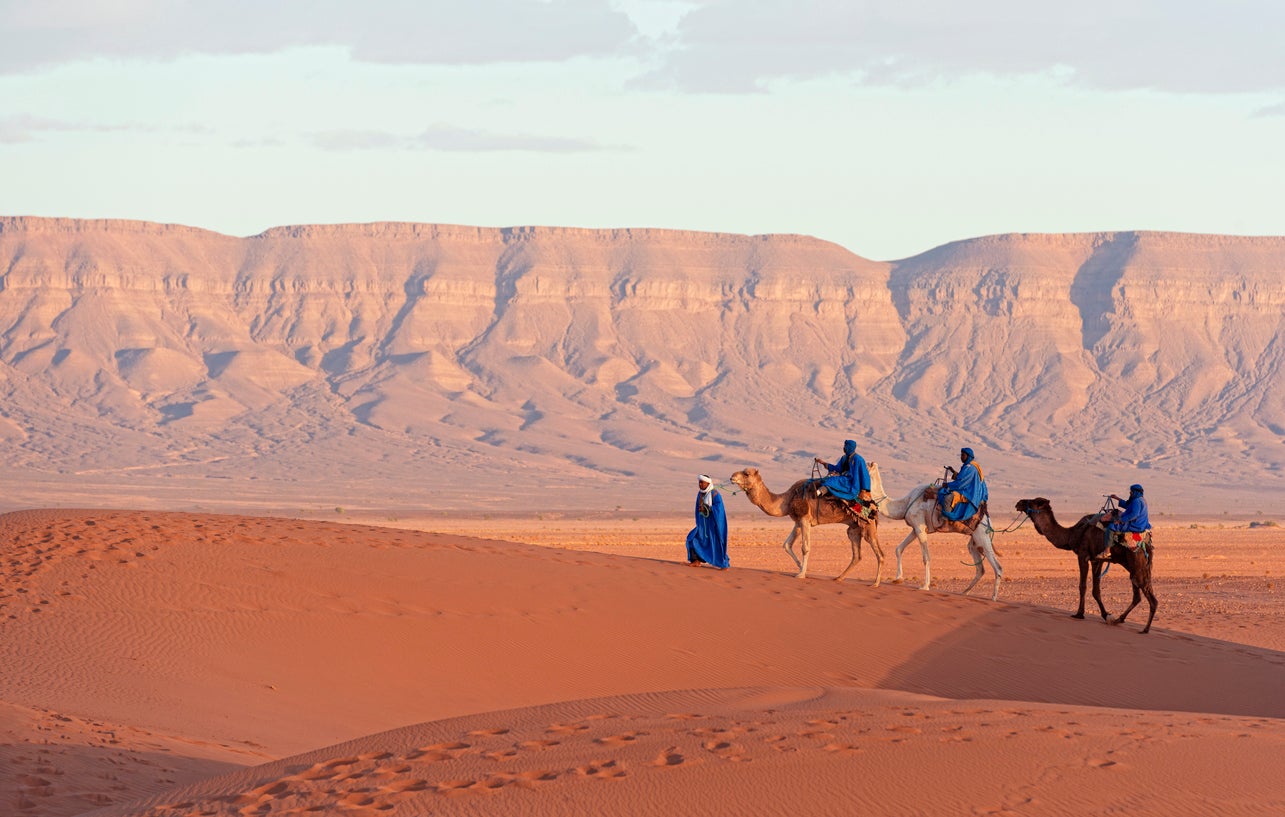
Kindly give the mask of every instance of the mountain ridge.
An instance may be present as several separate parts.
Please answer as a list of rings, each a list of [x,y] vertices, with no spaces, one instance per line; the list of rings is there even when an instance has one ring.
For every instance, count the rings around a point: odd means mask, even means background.
[[[489,228],[397,222],[276,227],[243,239],[186,226],[127,221],[0,217],[0,437],[17,472],[72,483],[77,473],[152,473],[176,481],[210,478],[334,486],[346,474],[403,489],[416,478],[445,505],[462,502],[461,478],[475,477],[533,505],[547,504],[589,485],[605,505],[685,497],[683,472],[760,465],[787,476],[852,436],[900,487],[930,479],[960,445],[971,444],[1000,467],[991,471],[998,487],[1057,489],[1068,473],[1084,497],[1101,480],[1133,480],[1139,470],[1185,500],[1203,480],[1232,500],[1248,492],[1259,505],[1279,489],[1285,467],[1285,237],[1244,237],[1146,231],[994,235],[954,242],[891,263],[867,260],[821,238],[645,229]]]

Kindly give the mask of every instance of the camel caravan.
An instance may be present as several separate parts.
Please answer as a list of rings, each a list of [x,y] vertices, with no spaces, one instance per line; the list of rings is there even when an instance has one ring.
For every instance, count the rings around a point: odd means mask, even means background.
[[[733,474],[729,480],[757,507],[771,517],[788,517],[794,523],[782,546],[797,568],[796,578],[807,578],[812,527],[829,524],[845,524],[852,551],[851,561],[834,579],[841,582],[862,560],[862,541],[869,543],[876,559],[874,586],[880,586],[884,556],[878,535],[879,516],[903,521],[910,529],[895,550],[897,569],[893,584],[903,581],[902,553],[914,540],[919,543],[924,566],[922,590],[931,588],[931,560],[927,536],[932,533],[955,533],[967,537],[967,552],[977,573],[962,593],[967,594],[980,582],[989,563],[993,576],[991,600],[996,602],[1003,575],[987,507],[988,493],[981,470],[970,448],[961,449],[961,469],[946,467],[947,475],[936,481],[918,485],[898,500],[885,492],[877,462],[864,462],[851,440],[845,442],[844,455],[834,465],[817,458],[812,478],[799,480],[780,494],[768,488],[757,468],[748,467]],[[1148,633],[1158,604],[1151,583],[1153,546],[1142,486],[1133,485],[1128,500],[1112,495],[1099,513],[1086,515],[1070,528],[1059,526],[1047,498],[1019,500],[1016,507],[1054,547],[1074,552],[1079,566],[1079,608],[1072,617],[1084,619],[1086,580],[1092,567],[1092,593],[1105,622],[1121,624],[1145,594],[1151,611],[1142,633]],[[1100,581],[1109,563],[1121,564],[1129,573],[1133,588],[1132,604],[1114,620],[1106,611],[1100,595]]]

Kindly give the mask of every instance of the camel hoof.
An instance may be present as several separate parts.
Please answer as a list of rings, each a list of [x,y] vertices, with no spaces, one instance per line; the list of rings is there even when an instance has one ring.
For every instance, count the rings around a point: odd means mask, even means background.
[[[890,584],[902,584],[905,580],[901,577],[897,577],[889,581]]]
[[[1149,626],[1140,631],[1140,634],[1146,634],[1149,632],[1150,628]]]
[[[922,591],[927,591],[931,589],[930,585],[924,584],[926,585],[923,585],[919,588],[918,589]]]
[[[794,578],[798,579],[802,579],[807,577],[805,572],[802,572],[795,574]]]
[[[1085,617],[1084,613],[1080,612],[1081,613],[1076,613],[1071,615],[1072,618],[1075,619],[1083,620]]]

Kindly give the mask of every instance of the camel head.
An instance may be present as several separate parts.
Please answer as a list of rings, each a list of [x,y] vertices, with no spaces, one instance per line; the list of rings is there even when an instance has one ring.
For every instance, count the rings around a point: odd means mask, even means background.
[[[730,480],[735,484],[743,491],[748,491],[753,483],[761,483],[762,481],[757,468],[748,467],[731,475]]]
[[[1051,513],[1051,503],[1047,498],[1041,497],[1037,497],[1033,499],[1023,499],[1018,501],[1015,506],[1015,510],[1030,516],[1036,513]]]

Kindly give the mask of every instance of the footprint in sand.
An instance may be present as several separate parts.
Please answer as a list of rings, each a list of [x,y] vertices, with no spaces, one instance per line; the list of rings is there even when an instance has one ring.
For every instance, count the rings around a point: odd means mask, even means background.
[[[419,760],[425,762],[440,762],[454,759],[458,757],[470,748],[470,744],[459,742],[447,742],[420,747],[407,755],[407,760]]]
[[[607,760],[605,761],[593,761],[575,769],[575,773],[585,777],[602,780],[614,780],[626,777],[628,773],[620,762],[615,760]]]
[[[621,746],[628,745],[634,742],[641,736],[645,736],[649,733],[636,731],[631,731],[620,734],[595,739],[596,743],[612,746]]]
[[[686,758],[678,749],[678,747],[669,747],[660,753],[651,761],[651,765],[657,767],[672,767],[682,765],[686,762]]]
[[[721,759],[736,762],[746,762],[750,759],[745,756],[745,752],[744,748],[737,744],[727,741],[713,740],[715,741],[708,741],[702,744],[703,748],[715,755]]]
[[[520,742],[515,745],[520,749],[537,750],[542,750],[551,748],[555,746],[560,745],[560,741],[554,740],[546,740],[535,739]]]

